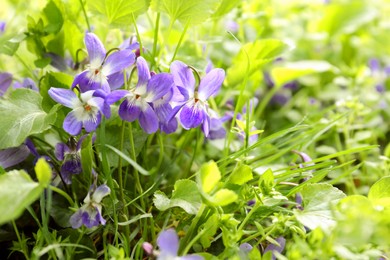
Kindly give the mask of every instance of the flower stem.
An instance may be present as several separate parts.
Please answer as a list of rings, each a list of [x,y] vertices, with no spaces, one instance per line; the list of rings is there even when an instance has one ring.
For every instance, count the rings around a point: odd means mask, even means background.
[[[174,61],[178,51],[180,47],[186,33],[189,26],[190,19],[188,19],[183,31],[180,38],[178,43],[175,49],[173,56],[171,60],[171,64]]]
[[[84,5],[85,4],[81,1],[83,0],[79,0],[80,4],[82,8],[83,13],[87,24],[88,30],[90,32],[91,32],[91,28],[90,25],[86,12]]]
[[[15,222],[16,221],[12,220],[12,224],[16,235],[20,246],[23,254],[24,255],[26,259],[30,259],[28,254],[28,250],[26,246],[26,245],[21,238],[21,237]]]
[[[160,17],[160,13],[158,11],[155,23],[154,34],[153,48],[152,52],[153,56],[152,65],[153,67],[156,63],[157,47],[158,38],[159,28]]]
[[[143,53],[143,46],[140,35],[136,22],[136,20],[134,16],[134,13],[132,13],[132,19],[135,29],[137,37],[138,42],[139,42],[140,54],[142,57]]]

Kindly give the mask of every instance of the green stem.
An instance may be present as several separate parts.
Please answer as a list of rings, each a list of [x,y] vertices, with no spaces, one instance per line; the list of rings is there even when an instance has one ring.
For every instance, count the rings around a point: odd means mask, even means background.
[[[82,1],[83,0],[79,0],[80,4],[82,8],[83,14],[85,18],[87,25],[89,33],[90,32],[92,32],[91,29],[90,25],[86,12],[84,5]]]
[[[182,255],[187,252],[191,248],[187,248],[190,243],[188,242],[189,238],[191,238],[197,225],[199,220],[203,214],[206,208],[206,205],[202,203],[200,208],[197,214],[191,222],[191,224],[187,232],[186,236],[182,239],[180,248],[185,245],[186,245],[185,249],[182,251],[179,248],[179,252],[181,251]],[[196,241],[195,239],[194,243]]]
[[[171,60],[171,64],[174,61],[178,51],[184,38],[184,37],[189,26],[190,19],[188,19],[183,31],[180,38],[178,43],[175,49],[174,54]]]
[[[152,49],[153,57],[153,61],[152,65],[153,67],[156,63],[157,47],[158,38],[159,28],[160,17],[160,14],[158,11],[155,23],[154,34],[153,51]]]
[[[59,194],[63,196],[68,201],[70,205],[74,205],[74,202],[72,198],[64,191],[54,186],[50,185],[50,189]]]
[[[30,259],[28,253],[28,249],[26,248],[26,244],[22,241],[21,237],[15,222],[16,221],[12,220],[12,224],[14,229],[19,243],[22,250],[22,252],[26,259]]]
[[[137,25],[136,20],[134,16],[134,13],[132,13],[132,20],[136,31],[137,39],[139,43],[140,47],[140,54],[142,57],[143,53],[143,46],[140,35]]]

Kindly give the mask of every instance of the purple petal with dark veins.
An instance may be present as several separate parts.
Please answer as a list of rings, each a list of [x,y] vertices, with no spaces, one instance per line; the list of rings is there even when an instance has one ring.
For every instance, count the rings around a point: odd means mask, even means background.
[[[208,137],[210,129],[210,118],[205,112],[205,117],[201,127],[203,134],[204,132],[205,137]]]
[[[199,107],[196,103],[192,105],[187,103],[182,108],[180,112],[179,119],[182,125],[185,129],[194,128],[195,128],[201,124],[204,120],[206,115],[202,108]]]
[[[24,144],[21,145],[17,147],[14,147],[1,150],[0,151],[0,166],[5,169],[9,167],[14,166],[23,161],[29,156],[30,152],[29,148]]]
[[[121,118],[122,119],[126,121],[131,122],[135,121],[139,116],[141,112],[141,110],[139,106],[138,107],[134,99],[132,99],[130,100],[126,99],[120,104],[118,113]]]
[[[48,93],[52,99],[61,104],[69,108],[73,108],[75,98],[76,99],[78,99],[76,95],[73,91],[69,89],[57,88],[51,87],[48,92]]]
[[[0,96],[2,96],[7,90],[11,84],[13,79],[13,78],[12,74],[6,72],[4,73],[0,73]]]
[[[92,33],[86,33],[84,40],[88,52],[90,63],[93,67],[97,67],[101,64],[102,64],[105,58],[106,52],[104,45],[96,35]]]
[[[83,121],[83,125],[86,131],[87,132],[91,132],[95,130],[99,125],[101,121],[101,114],[99,111],[98,113],[89,119],[90,120]]]
[[[108,76],[107,79],[108,82],[111,90],[115,90],[118,89],[124,85],[124,74],[121,70],[120,72],[114,73]],[[125,73],[127,74],[126,78],[130,77],[129,76],[129,73]]]
[[[74,112],[72,110],[65,118],[63,123],[63,127],[66,132],[72,135],[77,135],[81,132],[82,126],[82,122],[77,119]]]
[[[189,66],[184,63],[180,61],[175,61],[171,63],[170,67],[170,71],[174,78],[174,81],[177,86],[184,88],[190,93],[194,93],[195,83],[195,78],[192,70]]]
[[[175,230],[171,229],[170,229],[163,231],[158,235],[157,240],[157,244],[161,253],[169,254],[169,255],[173,256],[177,256],[178,251],[179,247],[179,240]]]
[[[61,142],[62,143],[57,143],[55,147],[55,155],[57,159],[61,161],[65,159],[64,158],[65,153],[70,151],[69,147],[65,144]]]
[[[139,122],[141,127],[145,132],[149,134],[153,133],[157,131],[159,126],[159,122],[158,118],[156,114],[152,108],[149,104],[144,104],[141,110],[141,112],[139,116]]]
[[[219,90],[225,78],[225,71],[222,69],[218,68],[216,69],[212,69],[206,76],[201,79],[198,90],[198,98],[204,101],[206,100],[211,96],[213,96],[218,93]]]
[[[152,76],[147,85],[147,96],[145,97],[145,101],[150,102],[152,102],[161,98],[171,90],[174,85],[173,77],[171,74],[167,73],[162,73]]]
[[[141,87],[146,87],[148,82],[150,78],[150,71],[147,63],[145,59],[141,56],[139,57],[138,57],[136,62],[137,66],[138,76],[138,80],[137,87],[143,86]]]
[[[76,75],[72,83],[71,87],[73,88],[77,85],[79,85],[79,87],[84,89],[88,87],[89,81],[89,76],[88,78],[89,71],[87,70],[84,71]],[[87,90],[83,91],[81,92],[86,92]]]
[[[123,50],[115,52],[109,55],[105,61],[103,65],[102,73],[106,76],[119,72],[130,66],[134,64],[135,60],[135,54],[130,50],[125,49],[127,50]]]
[[[118,101],[124,97],[125,96],[129,94],[129,91],[125,90],[114,90],[108,95],[107,95],[106,99],[106,103],[111,104],[112,104]]]

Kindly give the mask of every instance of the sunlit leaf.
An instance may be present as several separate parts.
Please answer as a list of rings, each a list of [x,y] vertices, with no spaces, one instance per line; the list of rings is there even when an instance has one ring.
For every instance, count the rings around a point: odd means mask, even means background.
[[[152,9],[158,12],[163,12],[168,14],[171,18],[172,22],[178,20],[185,24],[188,22],[195,24],[200,23],[204,21],[217,9],[219,5],[222,0],[190,0],[192,1],[184,0],[152,0],[151,5]]]
[[[311,229],[319,227],[326,229],[334,225],[335,223],[331,210],[331,205],[335,205],[339,200],[345,197],[345,194],[340,190],[336,188],[329,184],[321,183],[317,183],[313,184],[309,184],[301,189],[301,195],[303,199],[303,211],[295,211],[295,214],[299,222]]]
[[[0,224],[3,224],[7,222],[15,219],[19,217],[25,209],[28,206],[37,199],[43,191],[44,187],[38,183],[34,182],[26,172],[22,170],[21,171],[13,170],[15,171],[8,172],[0,176],[0,208],[1,212],[0,217]]]
[[[239,52],[233,59],[232,66],[228,69],[227,74],[227,81],[229,85],[235,85],[240,84],[248,72],[248,77],[254,73],[261,73],[260,68],[266,64],[270,62],[276,58],[288,48],[287,44],[279,40],[273,39],[265,39],[263,40],[258,40],[254,42],[244,45]]]
[[[44,112],[41,105],[42,97],[36,92],[29,89],[17,89],[10,92],[2,99],[0,99],[0,117],[2,121],[0,125],[0,149],[17,146],[24,142],[29,135],[40,133],[50,128],[50,124],[54,123],[56,118],[56,111],[57,107],[54,107],[50,113]]]
[[[209,163],[203,164],[200,170],[200,178],[201,186],[204,192],[207,193],[211,192],[215,187],[220,180],[221,178],[221,174],[217,165],[214,161],[210,161]]]
[[[189,214],[196,214],[200,207],[202,201],[201,196],[196,183],[190,180],[177,180],[174,186],[174,190],[170,199],[163,192],[157,191],[154,195],[153,201],[157,209],[163,211],[173,207],[179,207],[186,211]]]

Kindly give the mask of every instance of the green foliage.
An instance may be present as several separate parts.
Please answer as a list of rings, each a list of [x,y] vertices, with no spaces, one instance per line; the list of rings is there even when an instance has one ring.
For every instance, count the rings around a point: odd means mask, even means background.
[[[43,9],[43,13],[45,17],[47,20],[47,24],[44,29],[45,32],[54,34],[58,33],[61,29],[63,25],[64,21],[62,14],[60,10],[54,1],[49,1],[45,8]]]
[[[128,25],[133,22],[132,17],[141,14],[147,10],[150,1],[146,0],[138,1],[140,0],[97,0],[95,1],[88,1],[87,4],[91,11],[95,12],[104,16],[108,23],[114,25]]]
[[[252,170],[250,166],[244,164],[240,164],[239,166],[238,164],[231,174],[228,180],[229,183],[238,184],[238,185],[242,185],[253,179],[253,177]]]
[[[211,16],[218,7],[222,0],[195,0],[191,1],[181,0],[152,0],[151,4],[151,8],[157,12],[162,12],[167,13],[170,17],[172,23],[177,20],[184,24],[188,23],[194,24],[198,24],[204,21]]]
[[[370,199],[375,205],[379,205],[383,206],[388,207],[390,206],[390,176],[386,176],[374,183],[370,190],[368,194],[368,199]]]
[[[200,181],[202,189],[205,193],[209,193],[214,190],[214,189],[220,180],[221,178],[221,174],[217,165],[214,161],[212,161],[205,164],[203,164],[200,170]]]
[[[260,73],[260,70],[263,66],[279,56],[286,50],[288,46],[282,41],[274,39],[264,39],[251,42],[244,45],[233,59],[232,64],[229,68],[227,72],[227,81],[229,85],[234,86],[242,82],[245,76],[246,75],[250,76],[255,73]]]
[[[38,199],[47,184],[46,180],[47,174],[46,169],[41,170],[37,169],[41,171],[41,175],[43,183],[34,182],[31,178],[25,171],[21,170],[14,170],[6,173],[0,176],[0,208],[2,213],[0,217],[0,224],[3,224],[9,221],[14,220],[20,216],[24,212],[25,208]],[[46,167],[40,164],[39,168]]]
[[[311,229],[316,229],[314,228],[320,227],[325,230],[330,228],[330,227],[334,226],[335,222],[332,216],[331,207],[337,203],[341,199],[345,197],[344,193],[331,185],[323,183],[318,183],[316,184],[308,184],[301,190],[301,194],[303,198],[303,211],[295,211],[295,214],[298,220],[304,225]]]
[[[157,191],[154,195],[153,203],[155,204],[156,208],[163,211],[173,207],[180,207],[189,214],[195,214],[198,212],[201,205],[201,197],[196,183],[190,180],[179,180],[175,183],[171,198],[168,198],[162,191]]]
[[[59,107],[53,107],[49,113],[44,112],[41,105],[42,97],[35,91],[28,89],[17,89],[13,91],[9,91],[3,99],[0,99],[0,118],[2,118],[2,122],[0,126],[0,131],[1,135],[0,140],[0,149],[17,146],[24,142],[27,137],[31,135],[41,133],[50,128],[50,124],[54,123],[56,118],[56,112]]]

